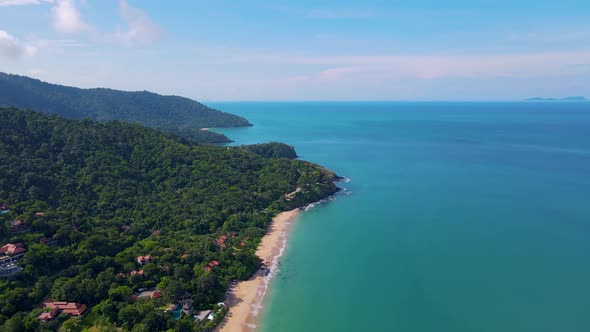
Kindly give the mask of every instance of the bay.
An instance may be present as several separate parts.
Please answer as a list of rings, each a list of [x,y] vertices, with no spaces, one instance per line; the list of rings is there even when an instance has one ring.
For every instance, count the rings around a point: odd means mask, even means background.
[[[590,136],[590,103],[497,102],[493,103],[458,102],[432,103],[391,102],[300,102],[209,103],[213,107],[246,117],[255,127],[218,130],[240,144],[279,141],[294,145],[301,158],[320,164],[352,180],[341,184],[351,195],[340,194],[333,200],[302,213],[293,228],[280,270],[272,283],[258,329],[262,331],[470,331],[590,331]]]

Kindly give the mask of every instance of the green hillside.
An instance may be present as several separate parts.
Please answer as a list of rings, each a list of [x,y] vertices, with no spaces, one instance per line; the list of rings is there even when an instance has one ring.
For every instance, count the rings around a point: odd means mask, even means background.
[[[175,320],[172,314],[162,309],[183,299],[190,299],[195,310],[216,309],[232,280],[248,279],[261,263],[254,252],[273,215],[318,200],[336,191],[333,173],[308,162],[286,158],[264,157],[247,149],[199,145],[134,124],[112,121],[102,123],[86,120],[70,120],[17,109],[0,109],[0,206],[6,204],[10,211],[0,215],[0,244],[21,242],[27,250],[19,264],[24,270],[12,276],[0,278],[0,331],[55,331],[62,325],[75,332],[94,326],[99,332],[119,326],[126,332],[133,327],[148,331],[199,331],[207,328],[186,318]],[[61,315],[48,323],[36,319],[42,311],[40,305],[45,298],[88,305],[87,313],[79,319]],[[163,297],[155,299],[133,299],[133,293],[158,287]],[[138,256],[151,256],[150,262],[142,266],[137,261]],[[293,192],[302,187],[293,198],[286,199],[284,194]],[[15,220],[22,220],[21,228],[15,229]]]
[[[204,128],[239,127],[251,125],[247,120],[241,117],[212,109],[191,99],[175,96],[164,96],[145,91],[137,92],[131,92],[100,88],[92,89],[82,89],[46,83],[39,80],[23,76],[0,73],[0,106],[13,107],[24,109],[29,109],[48,114],[56,114],[71,119],[87,119],[101,121],[116,120],[140,124],[149,127],[190,138],[199,142],[211,143],[216,142],[228,142],[227,137],[217,133],[200,130]]]

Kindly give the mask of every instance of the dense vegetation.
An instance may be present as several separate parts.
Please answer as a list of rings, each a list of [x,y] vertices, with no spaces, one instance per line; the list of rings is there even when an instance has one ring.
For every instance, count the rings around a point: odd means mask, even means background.
[[[70,120],[17,109],[0,109],[0,203],[10,204],[11,212],[0,215],[0,241],[24,243],[27,251],[20,264],[24,270],[8,278],[0,278],[0,331],[56,331],[60,326],[72,331],[114,331],[117,326],[126,331],[198,331],[206,327],[197,325],[187,315],[177,321],[162,309],[188,294],[196,309],[210,309],[222,300],[231,280],[246,279],[259,268],[260,262],[254,252],[272,217],[277,212],[298,207],[336,192],[333,173],[311,163],[284,158],[267,158],[246,149],[199,145],[137,125],[114,121],[100,123],[87,120]],[[41,302],[48,297],[58,301],[70,301],[87,304],[90,311],[80,319],[61,316],[48,323],[38,321]],[[140,288],[159,288],[163,295],[161,299],[133,300],[132,295]],[[30,229],[21,233],[10,231],[10,222],[16,219],[24,220]],[[142,255],[153,255],[153,261],[142,267],[135,258]],[[39,243],[41,238],[52,239],[53,245]],[[294,197],[287,199],[284,194],[293,192],[302,187]],[[144,276],[129,272],[142,269]],[[218,239],[222,236],[228,237],[221,245]],[[220,264],[210,267],[213,260]]]
[[[275,158],[283,158],[294,159],[298,157],[294,147],[281,143],[274,142],[270,143],[258,144],[251,145],[247,145],[240,147],[243,149],[259,155],[264,157]]]
[[[0,106],[9,106],[29,109],[48,114],[55,114],[72,119],[88,119],[100,121],[117,120],[140,124],[152,128],[190,138],[199,142],[216,143],[230,141],[226,136],[217,133],[201,130],[201,128],[250,126],[249,122],[244,118],[212,109],[191,99],[175,96],[164,96],[145,91],[139,92],[128,92],[102,88],[92,89],[82,89],[46,83],[38,80],[23,76],[0,73]]]

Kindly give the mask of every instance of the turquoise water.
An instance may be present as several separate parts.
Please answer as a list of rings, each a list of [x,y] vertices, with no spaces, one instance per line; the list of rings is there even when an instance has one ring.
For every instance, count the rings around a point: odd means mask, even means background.
[[[259,328],[263,331],[446,331],[455,332],[590,331],[590,103],[210,103],[214,107],[244,116],[256,126],[249,128],[221,130],[240,144],[279,140],[294,145],[302,158],[319,163],[352,180],[342,185],[353,193],[304,212],[295,225],[280,270],[272,285]]]

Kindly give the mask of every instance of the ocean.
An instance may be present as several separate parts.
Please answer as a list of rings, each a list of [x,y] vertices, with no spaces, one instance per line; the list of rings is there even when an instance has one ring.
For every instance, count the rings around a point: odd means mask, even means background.
[[[213,107],[246,117],[255,127],[219,130],[240,144],[279,141],[294,145],[301,159],[318,163],[351,180],[340,185],[347,189],[331,200],[302,213],[293,227],[285,253],[267,296],[257,331],[279,331],[524,332],[588,332],[590,326],[590,103],[580,102],[353,102],[247,103],[208,103]]]

